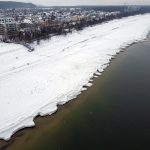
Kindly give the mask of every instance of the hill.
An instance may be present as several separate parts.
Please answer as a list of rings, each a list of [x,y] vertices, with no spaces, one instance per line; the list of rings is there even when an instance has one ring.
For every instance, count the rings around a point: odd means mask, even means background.
[[[18,2],[6,1],[0,1],[0,9],[11,8],[34,8],[37,6],[31,3]]]

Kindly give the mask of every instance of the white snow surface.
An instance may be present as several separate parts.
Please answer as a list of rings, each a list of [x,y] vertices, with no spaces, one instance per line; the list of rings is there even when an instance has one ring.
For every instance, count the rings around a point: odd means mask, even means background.
[[[34,126],[33,118],[38,115],[44,116],[45,115],[50,115],[56,111],[58,105],[61,105],[73,99],[83,91],[92,85],[90,82],[92,77],[96,75],[100,75],[108,65],[112,57],[113,57],[122,49],[134,42],[143,41],[147,36],[150,30],[150,13],[145,15],[139,15],[112,21],[84,29],[83,31],[73,33],[66,36],[58,36],[54,37],[50,40],[42,41],[40,45],[34,44],[35,48],[35,52],[29,53],[25,47],[15,44],[0,43],[0,115],[0,139],[9,140],[14,133],[22,128]]]

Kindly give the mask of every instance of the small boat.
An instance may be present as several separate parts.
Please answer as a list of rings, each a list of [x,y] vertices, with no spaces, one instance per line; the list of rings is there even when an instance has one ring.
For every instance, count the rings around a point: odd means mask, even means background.
[[[24,45],[27,49],[28,47],[28,51],[31,52],[35,50],[34,47],[33,47],[27,43],[25,43]]]

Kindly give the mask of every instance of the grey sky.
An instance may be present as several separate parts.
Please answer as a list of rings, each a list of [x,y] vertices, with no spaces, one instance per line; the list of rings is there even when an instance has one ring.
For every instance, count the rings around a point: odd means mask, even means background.
[[[120,4],[118,5],[123,4],[129,4],[134,5],[132,4],[139,5],[150,5],[150,0],[8,0],[11,1],[15,1],[30,2],[37,4],[46,5],[65,5],[63,6],[68,5],[111,5],[111,4],[113,5]],[[7,0],[2,0],[5,1],[9,1]]]

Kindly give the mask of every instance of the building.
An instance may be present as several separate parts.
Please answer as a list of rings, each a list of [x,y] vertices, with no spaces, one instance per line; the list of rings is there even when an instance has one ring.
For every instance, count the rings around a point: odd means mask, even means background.
[[[33,23],[31,19],[29,19],[25,18],[20,24],[21,31],[29,32],[34,31],[35,31],[36,27],[35,29],[35,24]]]
[[[6,31],[6,29],[4,25],[4,21],[2,17],[0,17],[0,40],[1,40],[5,39]]]
[[[3,25],[1,23],[0,26],[0,40],[4,40],[5,38],[5,29]]]
[[[16,33],[18,30],[19,26],[14,19],[15,18],[9,17],[0,17],[0,37],[1,39],[6,38],[8,37],[6,36],[11,36],[15,34],[16,34]]]

